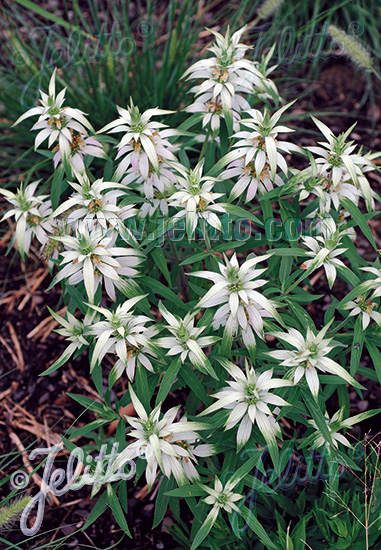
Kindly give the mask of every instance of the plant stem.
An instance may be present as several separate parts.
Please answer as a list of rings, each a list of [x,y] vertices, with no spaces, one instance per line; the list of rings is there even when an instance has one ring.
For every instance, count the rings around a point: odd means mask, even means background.
[[[207,226],[205,221],[204,223],[204,238],[208,253],[211,259],[212,263],[212,265],[216,268],[218,268],[218,263],[213,253],[210,239],[207,230]]]
[[[208,127],[207,134],[206,132],[205,140],[202,147],[199,158],[198,162],[202,161],[201,160],[204,156],[206,148],[211,132],[211,124],[209,124]]]
[[[332,330],[332,333],[330,330],[330,334],[335,333],[341,329],[346,323],[350,318],[349,316],[341,322],[337,327]]]
[[[178,265],[180,282],[184,295],[185,300],[188,301],[189,297],[187,280],[185,276],[184,267],[180,265],[180,261],[177,250],[176,245],[171,239],[170,242],[170,247],[176,263]]]
[[[297,279],[287,290],[283,292],[283,296],[288,294],[301,282],[306,278],[306,274],[305,273]]]

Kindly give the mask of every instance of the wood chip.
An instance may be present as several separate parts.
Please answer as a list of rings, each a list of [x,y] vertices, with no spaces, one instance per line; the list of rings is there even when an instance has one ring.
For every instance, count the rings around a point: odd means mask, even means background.
[[[7,324],[13,344],[14,344],[17,357],[17,365],[21,372],[25,371],[24,370],[25,365],[23,356],[19,340],[18,339],[16,332],[13,326],[9,320]]]

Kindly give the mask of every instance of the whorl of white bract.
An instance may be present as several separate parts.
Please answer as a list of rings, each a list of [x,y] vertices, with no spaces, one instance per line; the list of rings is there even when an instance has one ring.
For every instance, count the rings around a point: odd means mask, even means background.
[[[340,29],[333,25],[328,26],[328,32],[333,39],[354,63],[361,68],[369,71],[373,69],[373,65],[371,56],[364,46],[352,36],[348,35],[344,30]]]
[[[283,0],[265,0],[265,1],[259,8],[257,13],[258,19],[266,19],[273,15],[283,2]]]

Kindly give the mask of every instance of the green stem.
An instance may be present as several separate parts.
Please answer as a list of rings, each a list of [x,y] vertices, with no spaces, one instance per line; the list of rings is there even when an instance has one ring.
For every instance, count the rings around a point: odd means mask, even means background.
[[[306,274],[305,273],[297,279],[287,290],[282,293],[283,296],[288,294],[301,282],[306,278]]]
[[[188,301],[189,297],[187,280],[185,276],[184,267],[180,265],[180,261],[177,250],[176,245],[173,241],[170,241],[170,247],[176,263],[178,265],[180,282],[184,295],[185,300]]]
[[[208,127],[207,134],[206,132],[205,140],[202,147],[198,161],[199,163],[201,160],[204,156],[206,148],[209,138],[211,134],[211,124],[209,124]]]
[[[218,263],[214,255],[209,236],[207,230],[207,226],[205,220],[204,223],[204,238],[208,253],[211,259],[212,264],[217,270],[218,268]]]
[[[350,318],[350,316],[349,316],[341,322],[338,326],[331,331],[330,330],[330,334],[333,334],[339,331],[347,322]]]

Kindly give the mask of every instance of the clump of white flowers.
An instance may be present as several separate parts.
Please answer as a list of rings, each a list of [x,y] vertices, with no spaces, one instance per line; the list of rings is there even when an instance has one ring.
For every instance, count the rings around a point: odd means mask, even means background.
[[[35,253],[37,242],[53,278],[49,289],[61,282],[64,307],[59,314],[49,310],[67,347],[43,374],[49,375],[88,349],[90,369],[99,397],[85,401],[98,418],[90,425],[95,441],[121,445],[104,497],[117,517],[119,525],[128,532],[118,501],[124,487],[112,485],[129,460],[137,461],[137,477],[143,474],[156,502],[155,521],[162,518],[175,497],[190,498],[190,509],[198,515],[186,537],[192,550],[203,544],[214,549],[227,529],[239,532],[238,515],[267,548],[279,546],[276,532],[267,531],[245,503],[257,478],[255,472],[267,468],[266,454],[278,473],[288,452],[324,448],[328,454],[335,451],[345,463],[344,449],[350,445],[344,431],[379,411],[368,411],[348,418],[348,406],[328,415],[325,403],[337,391],[340,404],[349,403],[350,387],[362,390],[358,375],[381,381],[379,368],[381,273],[377,236],[367,224],[375,212],[362,213],[362,198],[371,211],[379,199],[367,177],[379,154],[356,150],[351,128],[338,136],[319,120],[312,118],[326,141],[300,148],[293,121],[293,101],[283,106],[274,82],[268,77],[275,69],[272,47],[259,62],[250,60],[250,46],[241,42],[245,27],[232,34],[212,31],[216,42],[208,49],[212,56],[197,61],[183,76],[195,82],[193,104],[184,108],[180,116],[188,118],[177,128],[167,127],[167,116],[174,112],[157,108],[141,111],[135,103],[117,107],[118,117],[96,133],[117,134],[119,141],[107,135],[95,140],[92,127],[81,110],[64,106],[65,88],[56,95],[55,80],[59,70],[52,73],[48,93],[41,92],[40,104],[26,112],[15,123],[37,115],[35,148],[47,141],[52,173],[30,184],[30,174],[23,174],[17,192],[8,181],[0,192],[6,203],[2,219],[9,223],[10,249],[15,244],[23,259]],[[281,2],[270,0],[263,4],[257,15],[262,18],[272,15]],[[118,419],[118,428],[95,436],[95,431]],[[355,247],[360,231],[369,244],[365,252]],[[363,367],[363,348],[376,366]],[[296,167],[294,153],[300,153],[305,165]],[[101,142],[116,143],[105,152]],[[297,235],[290,235],[289,222],[295,225]]]
[[[229,28],[225,36],[215,31],[211,30],[215,37],[216,41],[208,50],[214,55],[210,58],[198,61],[187,70],[183,76],[193,80],[203,80],[202,83],[192,88],[191,92],[195,93],[196,98],[194,103],[187,108],[188,112],[204,112],[202,127],[209,125],[214,132],[219,130],[221,117],[230,117],[235,121],[240,120],[240,113],[249,109],[250,105],[242,95],[258,93],[262,94],[262,98],[279,98],[277,89],[267,77],[271,69],[267,71],[267,62],[264,72],[264,66],[258,68],[258,64],[244,57],[249,47],[239,42],[247,27],[243,28],[231,35]]]

